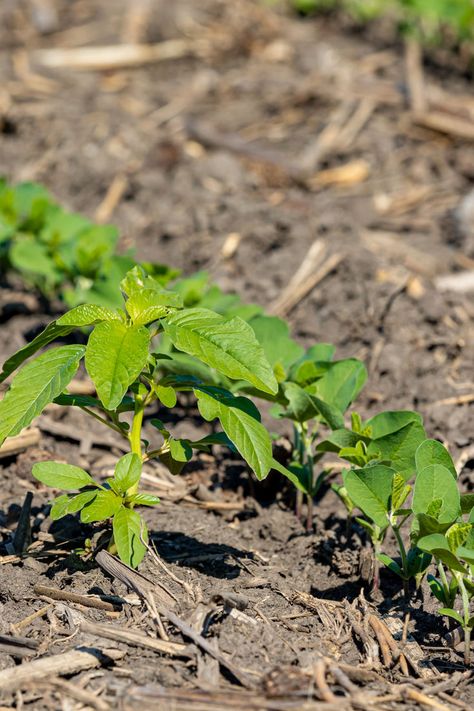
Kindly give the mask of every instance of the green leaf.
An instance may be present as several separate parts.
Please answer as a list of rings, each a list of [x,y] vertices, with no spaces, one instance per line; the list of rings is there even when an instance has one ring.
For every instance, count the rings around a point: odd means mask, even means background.
[[[303,481],[301,477],[301,471],[297,472],[293,469],[289,469],[275,459],[272,459],[271,468],[277,471],[286,477],[296,488],[304,493],[307,493],[307,486]]]
[[[426,467],[417,473],[414,489],[412,508],[415,514],[426,514],[430,515],[430,505],[440,499],[441,505],[435,517],[441,524],[454,522],[461,513],[460,504],[460,496],[457,483],[452,474],[444,465],[433,464]]]
[[[374,439],[378,439],[397,432],[413,422],[423,425],[421,415],[413,411],[405,411],[388,411],[377,414],[362,424],[363,430],[370,429],[370,436]]]
[[[57,319],[56,324],[60,326],[85,327],[91,325],[97,324],[104,321],[120,321],[121,319],[118,312],[106,307],[93,304],[82,304],[72,309]]]
[[[333,430],[339,430],[344,428],[344,417],[337,407],[329,404],[317,397],[313,395],[313,401],[320,415],[329,427]]]
[[[116,495],[113,491],[109,490],[104,491],[100,489],[93,500],[82,508],[80,518],[83,523],[90,523],[105,520],[115,515],[122,505],[122,498]]]
[[[65,346],[50,350],[24,366],[14,378],[0,405],[0,446],[7,437],[16,435],[25,427],[29,425],[43,410],[50,403],[62,392],[74,376],[85,349],[81,346]]]
[[[326,372],[317,382],[317,396],[329,405],[336,407],[339,411],[343,413],[359,393],[367,379],[367,371],[363,363],[356,359],[347,359],[328,364],[328,368]]]
[[[189,440],[183,439],[178,439],[170,438],[169,443],[170,453],[173,459],[178,462],[182,462],[186,463],[192,459],[193,453]]]
[[[437,610],[440,615],[447,616],[453,619],[457,622],[463,627],[464,627],[464,621],[461,615],[453,609],[444,607],[446,608],[441,608]]]
[[[288,382],[283,384],[282,388],[285,396],[288,401],[288,405],[286,409],[286,416],[298,422],[305,422],[313,418],[319,414],[311,395],[296,383]]]
[[[136,568],[142,560],[146,552],[146,547],[142,541],[148,542],[148,537],[146,525],[138,513],[131,509],[123,507],[115,514],[113,521],[113,534],[119,557],[123,562],[132,567]]]
[[[456,556],[462,559],[471,565],[474,565],[474,549],[464,546],[460,546],[456,551]]]
[[[251,319],[250,324],[255,333],[258,342],[262,345],[266,358],[272,367],[279,363],[282,365],[285,370],[300,357],[304,354],[304,350],[301,346],[291,339],[289,328],[287,322],[277,317],[271,316],[259,315]]]
[[[338,428],[330,433],[326,439],[321,442],[316,446],[316,450],[320,452],[331,452],[338,453],[342,449],[350,447],[355,447],[360,440],[369,444],[370,438],[361,436],[359,433],[343,428]]]
[[[235,397],[229,396],[220,398],[200,389],[195,391],[198,402],[198,407],[201,415],[209,422],[218,417],[224,431],[255,474],[258,479],[264,479],[268,474],[272,465],[272,449],[270,436],[264,427],[255,417],[255,407],[250,401],[243,397]]]
[[[157,384],[153,384],[153,390],[156,395],[161,402],[165,407],[170,409],[174,408],[177,402],[177,396],[176,392],[173,387],[169,386],[164,386]]]
[[[150,506],[154,506],[160,503],[160,499],[157,497],[150,494],[142,493],[141,492],[127,498],[127,502],[128,501],[136,505]]]
[[[394,512],[402,508],[403,505],[411,491],[411,486],[407,485],[404,478],[401,474],[396,473],[393,479],[393,483],[391,505],[392,511]]]
[[[54,500],[50,513],[50,516],[53,521],[58,520],[66,515],[75,513],[81,509],[96,497],[97,493],[97,489],[92,490],[87,490],[74,496],[65,494]]]
[[[445,536],[439,533],[434,533],[423,537],[418,540],[417,544],[419,548],[432,554],[436,560],[440,561],[446,565],[450,570],[460,572],[464,574],[466,573],[466,569],[458,559],[456,555],[450,550],[448,542],[445,537]]]
[[[384,564],[388,568],[399,577],[403,578],[404,574],[401,568],[397,562],[387,555],[383,553],[376,554],[376,558]]]
[[[446,531],[445,536],[450,549],[455,554],[460,547],[464,546],[474,526],[470,523],[458,522],[455,523]]]
[[[129,387],[137,378],[145,366],[148,358],[150,338],[150,334],[147,328],[143,326],[128,326],[118,321],[107,321],[97,325],[89,338],[85,358],[86,369],[96,387],[98,396],[106,409],[113,410],[120,404]]]
[[[419,421],[415,420],[400,429],[372,440],[367,449],[367,453],[370,457],[377,456],[379,459],[390,462],[390,465],[407,480],[411,477],[415,470],[415,454],[418,446],[426,437],[423,426]]]
[[[455,479],[457,479],[457,473],[452,458],[447,450],[439,441],[431,439],[427,439],[419,445],[416,451],[415,458],[417,471],[418,471],[432,464],[437,464],[442,465],[451,472]]]
[[[33,236],[27,235],[18,236],[13,244],[9,254],[9,258],[13,267],[21,273],[28,273],[38,275],[44,277],[48,283],[53,284],[61,279],[61,273],[56,269],[54,261],[49,255],[46,246],[37,241]]]
[[[251,327],[238,317],[226,321],[221,316],[205,309],[186,309],[173,314],[164,321],[165,331],[177,349],[194,356],[221,373],[235,380],[241,379],[248,382],[267,393],[275,394],[279,388],[271,367],[266,358],[262,347],[258,342]]]
[[[72,490],[80,489],[86,486],[92,485],[96,486],[95,482],[88,473],[79,467],[54,461],[36,462],[32,468],[32,473],[35,478],[46,485],[57,489]]]
[[[140,457],[135,453],[127,453],[119,459],[115,467],[114,480],[121,492],[125,493],[140,480],[142,468],[142,462]]]
[[[363,469],[346,471],[343,476],[344,484],[350,498],[359,509],[378,526],[383,529],[387,527],[389,522],[388,517],[393,479],[396,471],[384,465],[371,465]]]
[[[199,440],[190,442],[191,446],[195,449],[201,450],[208,450],[211,445],[225,446],[235,451],[235,447],[227,435],[223,432],[219,432],[208,435],[204,437]]]
[[[182,308],[182,299],[178,294],[168,291],[159,291],[149,288],[145,288],[140,291],[135,291],[126,302],[126,308],[134,324],[139,325],[145,325],[161,318],[169,313],[170,309]]]
[[[474,493],[461,494],[461,510],[463,515],[467,515],[471,513],[474,509]]]

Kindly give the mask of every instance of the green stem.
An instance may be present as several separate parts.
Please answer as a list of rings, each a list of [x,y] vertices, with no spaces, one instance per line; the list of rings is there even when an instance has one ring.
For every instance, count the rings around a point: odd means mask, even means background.
[[[438,570],[443,588],[444,588],[445,602],[447,606],[451,606],[451,600],[450,589],[444,568],[441,562],[438,565]]]
[[[398,544],[401,557],[402,565],[402,569],[406,580],[408,580],[408,566],[406,550],[398,526],[391,527],[392,528]]]
[[[464,661],[467,667],[470,663],[470,646],[471,630],[469,626],[470,612],[469,596],[464,583],[462,575],[458,575],[457,577],[462,599],[464,622],[463,629],[464,627]]]
[[[131,451],[136,454],[143,460],[142,450],[141,433],[145,407],[145,398],[137,395],[135,401],[135,407],[132,425],[129,436]],[[137,482],[126,492],[130,495],[137,494],[139,482]]]

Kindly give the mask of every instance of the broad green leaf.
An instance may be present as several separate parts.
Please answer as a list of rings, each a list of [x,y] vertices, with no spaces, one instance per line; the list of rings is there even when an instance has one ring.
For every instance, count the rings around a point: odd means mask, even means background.
[[[340,428],[331,432],[326,439],[321,442],[317,445],[316,450],[322,452],[333,452],[338,453],[341,449],[349,447],[355,447],[360,440],[368,444],[370,439],[345,428]]]
[[[268,474],[272,465],[272,449],[270,435],[254,415],[255,408],[250,401],[242,397],[225,397],[220,400],[206,392],[202,390],[194,390],[198,400],[198,407],[201,415],[209,422],[218,417],[224,431],[255,474],[258,479],[264,479]]]
[[[300,357],[304,354],[304,350],[301,346],[291,339],[289,328],[287,322],[277,317],[272,316],[258,315],[250,321],[250,325],[254,331],[257,339],[263,348],[266,358],[272,367],[279,363],[286,369]]]
[[[440,615],[447,616],[453,619],[457,622],[462,626],[464,626],[464,621],[461,615],[456,611],[450,608],[440,608],[439,607],[438,612]]]
[[[175,475],[179,475],[182,471],[187,462],[174,459],[170,451],[171,450],[166,450],[158,455],[160,462],[168,469],[171,474]]]
[[[170,438],[169,443],[170,453],[172,457],[175,461],[182,462],[187,462],[191,460],[193,455],[192,448],[189,441],[185,439],[178,439]]]
[[[160,503],[160,499],[153,495],[140,492],[130,497],[127,497],[127,500],[135,505],[154,506]]]
[[[143,326],[128,326],[118,321],[107,321],[97,325],[89,338],[85,356],[86,369],[96,387],[98,396],[106,409],[112,410],[119,406],[129,387],[137,378],[145,366],[148,358],[150,338],[150,334],[147,328]]]
[[[46,485],[57,489],[72,490],[76,490],[91,485],[95,486],[95,482],[88,473],[79,467],[55,461],[36,462],[32,468],[32,473],[35,478]]]
[[[460,546],[456,551],[456,556],[462,559],[471,565],[474,564],[474,548],[468,548],[465,546]]]
[[[416,422],[422,425],[423,424],[421,416],[417,413],[412,411],[405,411],[388,411],[377,414],[363,423],[363,429],[370,429],[370,436],[374,439],[378,439],[397,432],[411,423]]]
[[[55,321],[58,326],[65,326],[82,327],[97,324],[103,321],[120,321],[121,319],[118,312],[106,307],[93,304],[82,304],[70,310]]]
[[[448,469],[451,472],[455,479],[457,479],[457,473],[452,458],[447,450],[439,441],[431,439],[427,439],[419,445],[416,451],[415,458],[417,472],[429,465],[434,464],[442,465]]]
[[[288,405],[286,409],[286,416],[297,422],[305,422],[313,418],[319,414],[311,395],[296,383],[288,382],[283,384],[282,388],[285,396],[288,401]]]
[[[146,525],[138,513],[131,509],[123,507],[115,514],[113,521],[113,534],[119,557],[123,562],[132,567],[136,568],[142,560],[146,552],[146,545],[141,541],[148,542],[148,535]]]
[[[87,504],[82,508],[80,518],[83,523],[88,523],[106,520],[107,519],[115,515],[122,505],[122,499],[110,490],[99,490],[93,500]]]
[[[140,457],[135,453],[127,453],[119,459],[115,467],[114,480],[121,492],[125,493],[129,489],[139,481],[140,479],[142,468],[142,462]]]
[[[36,416],[64,390],[74,376],[85,350],[83,346],[64,346],[50,350],[24,366],[14,378],[0,405],[0,446],[6,438],[20,433],[22,429],[30,424]]]
[[[329,427],[333,430],[339,430],[344,428],[344,417],[341,412],[336,406],[329,404],[317,397],[313,396],[314,403],[320,415]]]
[[[439,510],[436,514],[436,518],[441,524],[454,522],[461,513],[460,504],[460,496],[458,487],[456,481],[449,470],[442,465],[436,464],[432,464],[418,472],[415,482],[412,506],[413,512],[417,514],[423,514],[434,515],[430,513],[430,505],[440,499],[441,503]]]
[[[241,319],[236,317],[227,321],[213,312],[198,308],[181,311],[173,314],[164,321],[165,331],[177,349],[196,357],[219,372],[235,380],[241,379],[272,395],[278,391],[278,385],[271,367],[266,358],[262,347],[258,342],[251,327]]]
[[[417,543],[419,548],[432,554],[436,560],[440,561],[446,565],[450,570],[465,573],[466,569],[458,559],[456,555],[450,550],[448,542],[443,534],[434,533],[433,534],[420,538]]]
[[[363,363],[356,359],[346,359],[329,364],[328,370],[317,382],[317,396],[328,404],[338,408],[342,412],[344,412],[361,390],[367,379],[367,371]]]
[[[88,229],[84,230],[75,241],[75,255],[77,267],[80,274],[94,278],[101,265],[107,258],[112,257],[114,251],[118,240],[119,234],[117,228],[111,225],[93,225]]]
[[[176,392],[173,387],[169,386],[165,386],[157,384],[153,384],[153,390],[156,395],[162,404],[167,408],[171,409],[176,406],[177,400],[177,396]]]
[[[145,325],[161,318],[167,314],[171,309],[182,308],[182,301],[179,295],[169,291],[158,291],[154,289],[145,288],[140,291],[135,291],[126,302],[126,308],[134,324],[139,325]]]
[[[415,454],[418,446],[426,437],[423,425],[418,421],[413,421],[400,429],[372,440],[368,446],[367,453],[370,457],[377,456],[379,459],[390,462],[390,466],[403,476],[407,480],[412,476],[415,470]]]
[[[459,547],[464,546],[473,528],[473,525],[469,523],[459,522],[454,524],[446,531],[445,536],[451,551],[455,554]]]
[[[395,470],[383,465],[373,465],[362,469],[346,471],[343,476],[344,484],[350,498],[359,509],[378,526],[382,529],[388,526],[388,515],[392,490],[392,484]]]
[[[58,520],[66,515],[75,513],[81,509],[96,497],[97,493],[97,489],[93,490],[87,490],[74,496],[65,494],[55,499],[50,512],[50,516],[53,521]]]
[[[38,275],[44,277],[48,283],[53,284],[57,282],[61,279],[61,274],[55,266],[54,260],[49,255],[46,246],[42,244],[32,236],[26,235],[22,235],[15,240],[9,254],[9,258],[13,266],[21,273],[28,273]]]

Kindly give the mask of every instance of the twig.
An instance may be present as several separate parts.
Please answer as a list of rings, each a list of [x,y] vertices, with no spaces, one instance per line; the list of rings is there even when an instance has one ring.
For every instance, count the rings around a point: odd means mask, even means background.
[[[85,595],[36,584],[34,587],[34,591],[37,595],[54,600],[72,602],[87,607],[112,612],[121,610],[121,606],[104,600],[97,596]]]
[[[318,659],[314,665],[313,670],[314,677],[316,686],[323,700],[329,703],[333,703],[337,700],[335,695],[333,694],[328,685],[325,677],[327,666],[325,659]]]
[[[415,39],[410,37],[405,40],[405,67],[410,99],[411,107],[415,115],[423,114],[427,108],[427,101],[425,93],[425,86],[422,62],[422,53],[420,43]]]
[[[103,223],[108,221],[122,198],[128,186],[128,180],[126,176],[122,174],[120,174],[115,176],[115,177],[110,185],[104,198],[96,210],[95,215],[96,222]]]
[[[187,647],[184,644],[161,640],[151,637],[136,630],[131,630],[106,624],[92,623],[86,620],[80,622],[80,630],[85,633],[127,644],[131,646],[144,648],[174,656],[187,656],[185,652]]]
[[[50,68],[66,68],[76,70],[96,70],[100,71],[128,67],[134,67],[157,62],[182,58],[198,54],[202,47],[202,42],[177,39],[173,39],[154,44],[126,44],[94,47],[68,48],[60,48],[37,50],[32,55],[33,60],[40,65]]]
[[[431,403],[431,406],[460,405],[468,404],[474,401],[474,393],[470,393],[462,395],[450,397],[438,400]]]
[[[0,458],[10,457],[19,453],[31,446],[34,446],[38,444],[40,440],[40,430],[35,427],[23,431],[23,432],[18,435],[7,439],[0,448]]]
[[[47,676],[65,676],[101,666],[111,657],[103,650],[87,648],[78,648],[67,652],[31,661],[20,666],[6,669],[0,672],[0,691],[4,692],[17,690],[38,680],[42,680]]]
[[[32,655],[40,644],[35,640],[27,638],[14,636],[0,635],[0,651],[15,657],[22,657]]]
[[[29,686],[32,690],[37,691],[38,687],[55,688],[60,691],[62,697],[69,696],[87,707],[91,707],[99,711],[110,711],[110,705],[98,697],[93,693],[88,691],[73,683],[55,677],[46,679],[37,679],[30,684],[25,685],[25,689]]]

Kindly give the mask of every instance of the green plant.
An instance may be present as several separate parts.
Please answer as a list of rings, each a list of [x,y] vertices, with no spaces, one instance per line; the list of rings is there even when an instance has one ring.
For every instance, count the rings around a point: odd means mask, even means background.
[[[16,271],[27,285],[36,289],[49,299],[59,296],[69,308],[84,303],[92,303],[104,306],[115,307],[120,305],[119,282],[136,263],[131,253],[122,255],[117,253],[118,230],[112,225],[96,225],[80,215],[66,211],[56,203],[43,186],[33,183],[23,183],[11,187],[4,181],[0,181],[0,264],[5,272]],[[163,285],[176,276],[177,272],[161,265],[143,264],[147,272],[160,279]]]
[[[463,628],[465,641],[465,663],[470,664],[470,647],[471,631],[474,626],[474,617],[471,613],[470,604],[474,594],[474,498],[472,494],[460,495],[456,472],[448,453],[440,443],[429,440],[417,450],[417,460],[418,468],[413,497],[412,508],[414,516],[411,533],[412,541],[421,549],[434,557],[438,571],[438,578],[431,575],[428,580],[432,593],[444,605],[438,612],[455,620]],[[461,612],[456,611],[455,607],[458,595],[461,599]]]
[[[415,578],[418,586],[431,560],[414,546],[407,551],[402,535],[402,529],[411,515],[411,509],[405,506],[412,487],[407,483],[415,474],[417,467],[417,450],[426,437],[420,414],[410,411],[387,411],[376,415],[363,423],[358,413],[352,413],[352,429],[340,428],[330,433],[326,439],[317,446],[319,452],[331,451],[352,464],[352,468],[343,472],[343,487],[337,484],[332,487],[343,501],[351,516],[356,508],[363,512],[363,517],[357,517],[357,521],[367,530],[373,544],[375,556],[373,584],[375,590],[379,584],[378,562],[382,562],[401,578],[406,592],[409,579]],[[396,540],[400,556],[400,563],[384,553],[382,547],[388,531],[392,532]]]
[[[365,365],[356,359],[333,360],[335,348],[327,343],[317,344],[305,350],[290,337],[288,324],[278,318],[259,314],[250,319],[249,323],[273,368],[279,387],[275,394],[266,393],[242,383],[236,385],[241,391],[275,403],[270,411],[273,416],[291,422],[293,433],[291,462],[283,472],[297,488],[297,514],[301,513],[302,495],[307,499],[307,531],[311,530],[313,523],[313,501],[330,472],[324,469],[317,472],[315,468],[325,453],[317,451],[317,442],[322,428],[338,429],[344,426],[344,413],[363,387],[367,376]]]
[[[300,13],[306,14],[337,9],[341,9],[358,22],[367,22],[386,15],[394,21],[402,32],[414,34],[425,42],[440,42],[443,38],[447,29],[457,41],[472,41],[474,37],[474,6],[470,0],[432,0],[428,2],[424,0],[290,0],[292,6]]]
[[[122,280],[123,308],[115,310],[97,305],[79,305],[51,323],[41,334],[5,362],[0,382],[21,366],[0,404],[0,445],[7,437],[20,433],[50,402],[79,408],[116,432],[128,442],[132,456],[119,462],[113,479],[100,488],[83,470],[52,462],[36,466],[33,473],[42,481],[57,488],[80,489],[80,494],[62,496],[53,504],[53,517],[80,510],[84,521],[113,520],[114,543],[122,559],[136,566],[145,552],[146,528],[134,511],[136,505],[156,503],[138,491],[141,463],[157,457],[174,473],[178,473],[196,450],[208,449],[212,444],[232,444],[247,462],[258,479],[265,478],[274,464],[270,436],[261,423],[258,410],[249,399],[193,375],[166,372],[162,366],[180,354],[164,354],[160,349],[160,337],[164,334],[176,350],[232,382],[244,382],[272,397],[279,388],[273,371],[251,328],[239,316],[228,319],[208,309],[183,307],[180,295],[166,290],[137,266]],[[161,437],[159,446],[144,440],[142,434],[144,415],[161,405],[164,409],[174,408],[180,391],[193,392],[202,417],[208,421],[219,420],[223,431],[196,441],[174,437],[159,418],[150,421]],[[97,398],[67,394],[66,389],[82,361],[97,391]],[[25,361],[51,342],[85,327],[92,329],[85,345],[65,345],[50,349],[23,365]],[[125,413],[131,413],[131,421],[127,421]]]

